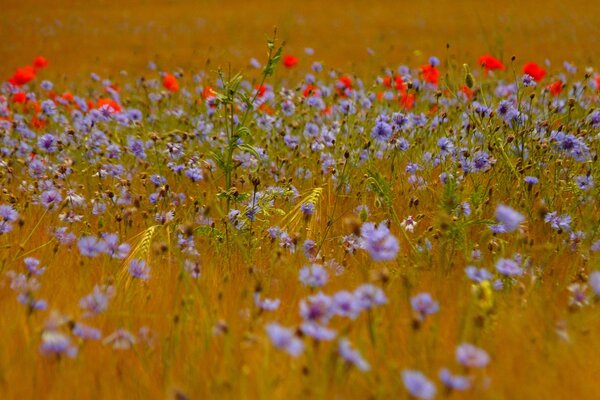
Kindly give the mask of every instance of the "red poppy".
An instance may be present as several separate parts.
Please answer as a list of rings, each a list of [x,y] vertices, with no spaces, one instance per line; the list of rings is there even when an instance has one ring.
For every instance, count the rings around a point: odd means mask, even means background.
[[[598,90],[600,91],[600,75],[597,75],[595,79],[596,85]]]
[[[207,85],[203,87],[202,96],[205,99],[216,97],[216,93],[211,86]]]
[[[340,96],[345,97],[346,95],[346,91],[351,89],[352,91],[353,87],[352,81],[350,77],[344,75],[339,78],[337,83],[336,84],[337,89]]]
[[[32,117],[30,124],[33,128],[38,129],[39,129],[43,128],[46,124],[47,121],[44,119],[38,118],[34,116],[35,117]]]
[[[432,84],[437,85],[439,81],[440,72],[439,71],[436,67],[429,64],[427,64],[420,67],[421,73],[422,78],[427,82]]]
[[[106,98],[101,98],[97,100],[96,108],[100,108],[104,106],[109,106],[113,111],[111,112],[119,112],[121,111],[121,107],[115,100]]]
[[[27,100],[26,93],[22,92],[17,92],[19,93],[14,93],[12,97],[12,102],[15,103],[19,103],[24,104]]]
[[[34,79],[36,75],[35,70],[32,66],[26,66],[21,68],[17,68],[17,69],[13,75],[9,80],[10,83],[17,86],[21,86],[29,82]]]
[[[259,85],[257,84],[255,88],[256,88],[257,92],[257,97],[262,97],[265,93],[267,89],[265,85]]]
[[[169,91],[174,92],[178,92],[180,88],[177,80],[175,76],[171,74],[166,74],[163,79],[163,86]]]
[[[307,84],[304,89],[303,91],[303,95],[304,97],[315,96],[320,96],[320,91],[319,93],[318,87],[312,84]]]
[[[403,91],[405,90],[406,86],[401,76],[400,75],[396,75],[393,79],[394,86],[396,90]],[[391,88],[392,86],[392,78],[391,76],[387,76],[383,78],[383,83],[386,87]]]
[[[471,89],[465,85],[461,88],[461,92],[466,96],[467,100],[470,100],[473,96],[474,93],[472,89]]]
[[[561,92],[564,86],[563,82],[561,80],[557,80],[548,86],[548,88],[550,92],[553,96],[558,96]]]
[[[283,66],[289,69],[293,68],[298,62],[299,61],[298,58],[295,57],[291,55],[285,55],[283,59]]]
[[[72,93],[68,92],[64,92],[61,97],[66,101],[70,102],[74,101],[74,97]]]
[[[46,58],[42,56],[38,56],[34,59],[33,63],[33,67],[36,69],[42,69],[48,66],[48,62]]]
[[[523,67],[523,73],[529,75],[537,82],[541,81],[544,77],[546,73],[546,71],[541,67],[537,64],[532,62],[527,62]]]
[[[400,103],[402,107],[408,110],[412,110],[415,100],[415,94],[413,93],[408,93],[404,92],[406,93],[401,94],[399,100],[400,98]]]
[[[487,71],[496,70],[502,70],[506,69],[502,62],[498,59],[490,55],[486,54],[486,55],[481,56],[478,61],[481,66]]]

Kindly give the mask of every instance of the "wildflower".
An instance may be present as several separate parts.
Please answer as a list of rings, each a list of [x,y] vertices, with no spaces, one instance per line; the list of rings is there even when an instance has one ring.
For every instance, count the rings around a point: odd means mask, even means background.
[[[374,306],[383,305],[387,303],[387,298],[384,292],[379,288],[371,284],[363,284],[354,291],[354,295],[357,300],[360,307],[365,310],[373,308]]]
[[[166,74],[163,79],[163,86],[169,91],[175,93],[179,91],[180,87],[176,77],[174,75],[170,74]]]
[[[416,295],[412,297],[410,301],[412,309],[417,315],[418,321],[423,321],[427,315],[430,315],[439,312],[439,306],[438,302],[434,301],[429,293],[424,292]]]
[[[299,356],[304,350],[304,343],[298,338],[296,336],[292,330],[284,327],[276,323],[271,323],[266,326],[266,329],[271,341],[276,348],[285,351],[292,356],[295,357]]]
[[[332,301],[330,297],[320,292],[318,294],[310,296],[306,299],[302,299],[300,303],[300,314],[305,321],[306,322],[311,322],[315,323],[326,324],[333,315]]]
[[[451,390],[455,390],[462,391],[469,389],[471,386],[471,379],[468,377],[458,375],[454,375],[447,369],[445,368],[439,371],[439,378],[447,389]]]
[[[422,66],[421,65],[420,70],[421,76],[425,82],[429,83],[433,85],[437,85],[439,81],[440,73],[436,66],[432,66],[431,64],[427,64]]]
[[[33,67],[36,69],[42,69],[47,67],[49,63],[45,57],[41,56],[37,56],[34,60],[33,63]]]
[[[0,205],[0,235],[5,234],[11,232],[13,227],[11,223],[17,221],[19,217],[18,212],[10,205]]]
[[[131,276],[142,280],[146,280],[150,278],[150,268],[147,264],[146,261],[138,258],[139,259],[133,259],[130,261],[128,270]]]
[[[26,66],[21,68],[17,68],[17,69],[13,75],[9,80],[10,83],[16,86],[22,86],[34,79],[35,79],[36,75],[35,69],[30,66]]]
[[[120,350],[127,350],[134,346],[137,342],[136,337],[131,333],[125,329],[119,328],[110,335],[108,336],[102,341],[103,345],[111,345],[113,349]]]
[[[354,366],[362,372],[366,372],[370,370],[370,366],[369,364],[356,349],[352,348],[351,343],[346,339],[341,339],[338,343],[338,352],[341,357],[349,364]]]
[[[77,354],[77,348],[72,344],[69,336],[58,331],[52,330],[44,330],[42,333],[40,352],[45,356],[60,356],[65,355],[71,358],[75,357]]]
[[[278,299],[262,299],[260,295],[260,292],[255,292],[254,295],[254,302],[257,307],[262,310],[269,311],[274,311],[278,309],[280,304],[280,300]]]
[[[39,268],[40,261],[37,259],[32,257],[28,257],[24,259],[24,263],[29,273],[33,275],[38,276],[44,273],[46,268],[45,267]]]
[[[600,296],[600,271],[595,271],[590,274],[590,275],[588,279],[588,283],[590,286],[595,296]]]
[[[555,212],[549,212],[544,217],[544,221],[550,224],[553,229],[559,231],[569,231],[570,229],[571,219],[570,215],[566,214],[560,216]]]
[[[501,258],[496,261],[496,269],[500,274],[511,277],[514,276],[520,276],[523,272],[522,268],[513,260],[509,259]]]
[[[294,56],[288,54],[283,57],[283,66],[289,69],[293,68],[297,64],[299,60]]]
[[[362,243],[362,248],[366,250],[374,261],[385,261],[395,259],[399,250],[399,244],[397,238],[390,233],[389,229],[385,223],[381,223],[377,226],[372,223],[364,223],[361,228],[360,231]]]
[[[346,291],[339,291],[333,295],[333,312],[337,315],[349,318],[353,320],[357,318],[361,311],[361,306],[356,297],[353,293]]]
[[[428,400],[434,398],[436,393],[436,388],[433,382],[426,378],[422,373],[418,371],[405,369],[402,373],[402,379],[405,387],[410,394],[412,396],[418,399]]]
[[[72,333],[73,335],[85,340],[99,340],[101,337],[101,331],[97,329],[80,323],[76,323],[72,329]]]
[[[495,213],[495,217],[505,228],[506,232],[512,232],[518,228],[521,223],[525,220],[525,217],[520,213],[508,206],[501,204],[499,204],[496,209]]]
[[[587,285],[579,283],[574,283],[568,286],[568,291],[570,292],[569,305],[570,307],[577,308],[583,307],[589,303],[587,292]]]
[[[505,68],[504,64],[498,59],[490,55],[486,54],[486,55],[481,56],[478,61],[481,66],[487,71],[485,72],[496,70],[504,70]]]
[[[458,363],[466,367],[471,368],[482,368],[488,365],[490,361],[490,358],[486,351],[473,345],[469,343],[463,343],[456,348],[456,359]]]
[[[330,341],[334,339],[337,335],[336,331],[323,326],[317,323],[311,322],[305,322],[301,324],[300,329],[303,335],[310,337],[318,341]]]
[[[546,72],[542,67],[537,64],[532,62],[527,62],[523,67],[523,73],[529,75],[537,82],[541,81],[544,77],[546,73]]]
[[[532,87],[536,86],[536,82],[534,78],[530,75],[528,74],[524,74],[522,77],[522,82],[525,87]]]
[[[107,247],[105,241],[101,240],[94,236],[83,236],[78,242],[79,251],[82,256],[91,257],[95,257],[106,250]]]
[[[108,308],[109,302],[111,298],[115,296],[114,288],[111,286],[100,286],[96,285],[93,290],[90,294],[82,298],[79,303],[80,306],[84,311],[83,317],[89,317],[94,316],[103,312]]]

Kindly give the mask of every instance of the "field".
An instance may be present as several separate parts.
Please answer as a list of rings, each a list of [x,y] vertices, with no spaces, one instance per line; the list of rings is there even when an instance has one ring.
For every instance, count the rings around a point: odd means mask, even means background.
[[[0,6],[0,188],[0,399],[293,399],[297,398],[372,399],[599,399],[600,390],[600,234],[598,151],[600,147],[600,63],[597,56],[600,16],[588,2],[375,2],[260,2],[131,2],[127,3],[13,2]]]

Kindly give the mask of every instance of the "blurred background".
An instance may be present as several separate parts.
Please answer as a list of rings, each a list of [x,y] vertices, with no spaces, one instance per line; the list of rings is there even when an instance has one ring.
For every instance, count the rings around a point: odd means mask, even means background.
[[[37,54],[47,56],[54,72],[74,74],[93,71],[106,74],[143,69],[153,59],[164,70],[180,68],[205,69],[208,61],[214,67],[230,64],[237,69],[246,65],[251,57],[264,58],[266,36],[277,26],[280,38],[287,42],[286,52],[297,56],[308,64],[303,48],[312,47],[315,51],[314,59],[323,60],[328,66],[358,72],[367,68],[424,62],[431,55],[446,56],[446,43],[450,44],[450,52],[458,61],[475,63],[478,56],[488,52],[509,61],[511,55],[516,55],[518,61],[555,62],[570,61],[593,64],[599,46],[600,6],[598,0],[464,1],[355,1],[343,0],[215,1],[211,0],[147,1],[1,0],[0,33],[0,76],[9,76],[17,66],[30,63]]]

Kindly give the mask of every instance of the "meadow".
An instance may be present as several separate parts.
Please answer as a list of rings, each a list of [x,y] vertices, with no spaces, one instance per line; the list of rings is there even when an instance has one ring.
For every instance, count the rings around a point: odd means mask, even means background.
[[[595,55],[598,19],[587,2],[471,3],[434,2],[427,8],[414,3],[336,3],[328,9],[314,1],[237,3],[197,2],[101,4],[93,8],[62,0],[51,7],[30,1],[5,5],[0,23],[0,83],[0,399],[291,399],[295,398],[374,399],[600,399],[600,256],[600,229],[598,152],[600,145],[600,76]]]

